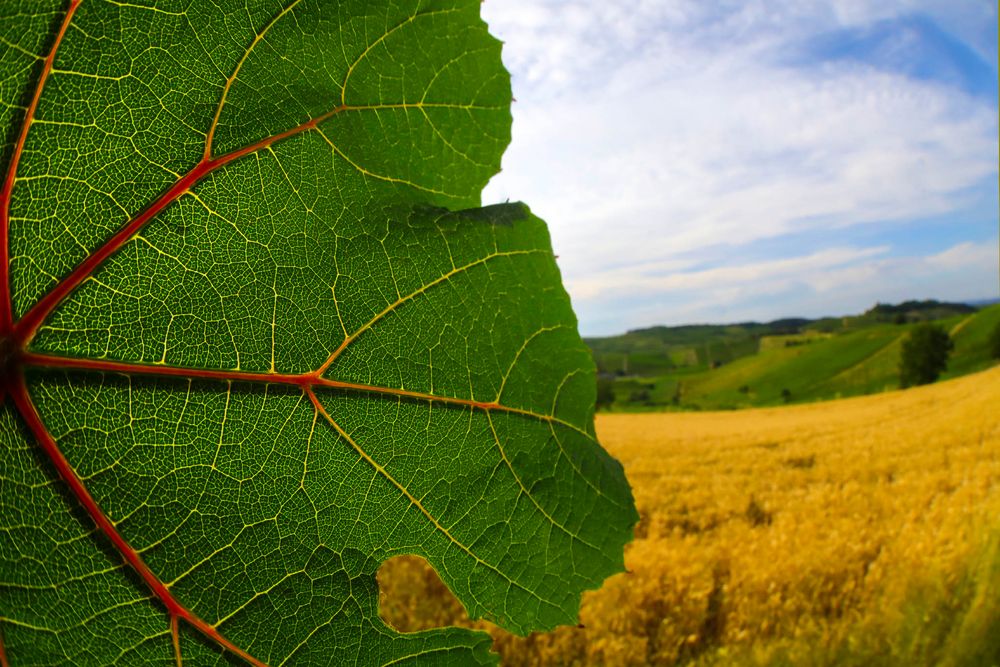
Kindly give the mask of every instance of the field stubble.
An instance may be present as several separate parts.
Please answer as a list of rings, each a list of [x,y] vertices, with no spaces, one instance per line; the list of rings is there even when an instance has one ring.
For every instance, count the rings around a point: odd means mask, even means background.
[[[610,578],[601,590],[584,595],[580,627],[565,627],[546,635],[517,638],[481,621],[472,622],[426,563],[412,556],[393,559],[380,570],[383,618],[405,632],[455,623],[490,630],[506,665],[838,664],[931,665],[1000,665],[1000,399],[1000,367],[932,386],[868,397],[794,407],[722,413],[600,415],[596,424],[603,445],[624,464],[641,517],[625,559],[629,572]]]

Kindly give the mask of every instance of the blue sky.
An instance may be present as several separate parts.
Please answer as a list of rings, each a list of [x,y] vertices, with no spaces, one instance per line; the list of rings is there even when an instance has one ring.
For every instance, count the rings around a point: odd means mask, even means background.
[[[513,140],[499,174],[484,192],[484,203],[521,199],[549,223],[562,272],[585,335],[613,334],[641,326],[843,314],[862,311],[876,302],[923,298],[958,300],[1000,297],[1000,257],[998,185],[997,8],[995,0],[703,1],[699,0],[487,0],[482,11],[493,32],[505,41],[504,60],[512,74],[515,98]]]

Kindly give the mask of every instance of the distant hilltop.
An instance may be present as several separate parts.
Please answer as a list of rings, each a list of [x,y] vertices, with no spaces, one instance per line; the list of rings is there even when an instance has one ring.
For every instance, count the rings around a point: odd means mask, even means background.
[[[798,333],[804,328],[842,328],[845,321],[892,322],[898,320],[901,314],[909,322],[936,320],[959,314],[969,314],[985,306],[1000,303],[1000,299],[986,299],[964,302],[946,302],[930,299],[926,300],[908,300],[895,305],[878,303],[860,315],[832,316],[811,319],[796,317],[783,318],[764,323],[748,321],[726,324],[657,325],[628,331],[624,335],[587,338],[587,342],[619,339],[625,336],[641,334],[657,334],[686,339],[722,329],[741,328],[750,331],[766,331],[773,334],[785,334]]]
[[[993,298],[987,299],[973,300],[965,302],[968,306],[969,305],[980,308],[987,306],[996,304],[1000,304],[1000,298]]]
[[[927,300],[921,301],[911,300],[895,305],[878,303],[873,307],[865,312],[862,317],[868,317],[881,321],[917,321],[941,319],[956,314],[969,314],[975,312],[978,308],[969,304],[961,303],[941,302],[934,300]]]

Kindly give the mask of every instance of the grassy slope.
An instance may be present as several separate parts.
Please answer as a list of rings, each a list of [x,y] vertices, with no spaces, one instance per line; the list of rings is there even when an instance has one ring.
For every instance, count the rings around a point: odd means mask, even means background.
[[[793,400],[807,400],[820,397],[823,382],[863,364],[898,339],[901,334],[897,327],[889,326],[877,327],[800,346],[776,349],[743,359],[690,380],[685,386],[684,400],[705,408],[777,403],[782,401],[782,390],[789,389]],[[740,388],[746,388],[746,393],[741,392]]]
[[[913,325],[880,324],[844,334],[823,338],[813,338],[812,342],[785,347],[781,338],[765,339],[760,353],[740,358],[719,368],[710,370],[703,366],[656,377],[619,381],[616,385],[616,409],[627,410],[669,407],[679,389],[681,407],[701,409],[721,409],[785,403],[782,390],[790,391],[791,402],[802,402],[875,393],[898,387],[898,368],[901,345]],[[968,316],[956,316],[938,322],[952,333],[955,346],[945,378],[955,377],[988,368],[995,362],[988,357],[987,337],[1000,322],[1000,305],[995,305]],[[646,399],[635,400],[640,392],[645,392]]]
[[[995,305],[984,309],[966,319],[959,322],[952,330],[952,336],[955,346],[945,378],[955,377],[987,368],[994,362],[989,358],[988,343],[988,338],[991,333],[1000,323],[1000,305]]]

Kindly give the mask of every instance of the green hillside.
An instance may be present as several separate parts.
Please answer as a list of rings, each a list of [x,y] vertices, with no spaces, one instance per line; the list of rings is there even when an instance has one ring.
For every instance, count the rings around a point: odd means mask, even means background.
[[[949,331],[955,344],[948,370],[944,373],[945,378],[955,377],[987,368],[991,365],[988,348],[988,339],[993,330],[1000,324],[1000,304],[983,309],[975,314],[956,323]]]
[[[932,318],[951,334],[955,346],[944,377],[954,377],[984,369],[997,362],[989,358],[988,336],[1000,323],[1000,304],[980,309],[951,309],[936,302],[909,302],[930,304],[926,310],[946,317],[926,318],[913,315],[914,311],[879,305],[861,316],[840,319],[840,326],[831,326],[831,319],[822,320],[818,329],[808,320],[784,320],[782,325],[754,324],[697,327],[704,340],[693,340],[693,327],[672,334],[666,327],[630,333],[616,339],[602,339],[593,349],[603,382],[611,386],[614,397],[611,410],[683,409],[692,410],[724,409],[805,402],[872,393],[898,388],[900,348],[916,322]],[[624,348],[624,338],[632,347]]]

